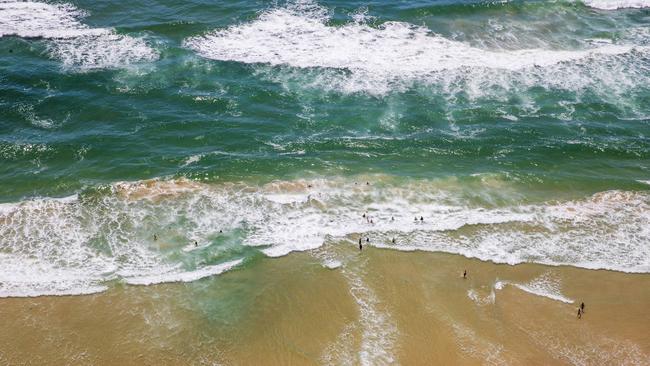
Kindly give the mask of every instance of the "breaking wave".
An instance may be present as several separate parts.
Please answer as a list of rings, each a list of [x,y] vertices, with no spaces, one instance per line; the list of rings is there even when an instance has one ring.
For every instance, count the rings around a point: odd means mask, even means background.
[[[73,5],[64,3],[60,4],[39,2],[9,2],[0,2],[0,37],[9,36],[15,36],[25,38],[35,38],[47,40],[47,47],[51,56],[60,60],[67,67],[72,67],[84,70],[118,67],[139,62],[156,60],[159,55],[157,51],[150,47],[144,39],[116,33],[114,29],[106,28],[93,28],[79,21],[87,14]]]
[[[352,21],[342,25],[331,25],[328,10],[308,1],[302,1],[265,11],[255,20],[186,39],[183,45],[210,59],[259,65],[259,70],[274,80],[286,84],[297,84],[347,92],[363,92],[380,95],[410,87],[415,83],[435,84],[445,89],[459,89],[470,95],[492,92],[496,89],[517,89],[536,86],[576,90],[628,80],[630,85],[643,86],[638,77],[648,80],[644,68],[636,66],[639,53],[647,54],[646,48],[632,44],[601,44],[588,48],[575,50],[545,49],[482,49],[438,35],[427,28],[404,22],[389,21],[377,26],[368,25],[363,16],[354,16]],[[263,65],[270,65],[272,69],[265,69]]]
[[[650,273],[650,196],[645,192],[608,191],[575,201],[499,205],[479,204],[446,187],[452,186],[449,182],[427,181],[396,182],[391,177],[375,177],[372,184],[361,184],[348,179],[281,181],[255,186],[238,183],[214,185],[185,180],[158,180],[120,183],[87,191],[64,199],[35,199],[0,205],[0,296],[26,296],[96,292],[104,290],[110,281],[144,284],[193,280],[220,273],[239,263],[255,247],[271,257],[320,247],[326,242],[349,243],[349,238],[362,234],[370,239],[369,245],[400,250],[442,251],[502,263],[533,262],[554,265],[565,264],[587,268],[599,268],[630,272]],[[491,195],[487,186],[472,192],[476,195]],[[196,249],[185,250],[196,242]]]

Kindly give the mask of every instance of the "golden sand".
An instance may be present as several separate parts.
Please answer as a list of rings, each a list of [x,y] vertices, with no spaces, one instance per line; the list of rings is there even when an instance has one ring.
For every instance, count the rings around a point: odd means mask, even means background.
[[[191,364],[263,365],[364,364],[441,365],[511,364],[516,365],[650,365],[650,274],[633,274],[528,264],[514,266],[494,264],[441,253],[405,252],[367,248],[360,252],[351,245],[337,245],[279,258],[258,258],[256,262],[224,274],[189,284],[166,284],[154,286],[119,286],[98,295],[0,299],[0,365],[168,365]],[[327,270],[321,263],[327,258],[341,260],[342,267]],[[559,297],[572,304],[527,292],[523,288]],[[577,308],[583,300],[586,306],[584,317],[577,319]],[[468,279],[462,279],[462,270],[468,270]]]

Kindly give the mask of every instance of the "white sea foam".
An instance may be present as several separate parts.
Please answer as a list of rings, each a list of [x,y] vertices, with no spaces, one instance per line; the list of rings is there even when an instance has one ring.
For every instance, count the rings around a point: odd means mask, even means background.
[[[561,281],[548,272],[526,283],[522,284],[506,281],[497,281],[494,286],[495,289],[499,290],[503,289],[506,285],[510,285],[531,294],[570,304],[575,301],[569,298],[568,298],[561,293]]]
[[[138,62],[155,60],[158,56],[157,52],[142,39],[118,34],[111,28],[93,28],[79,21],[86,13],[69,4],[59,4],[39,2],[9,2],[0,2],[0,37],[7,36],[15,36],[27,38],[46,38],[50,55],[61,60],[65,66],[78,68],[83,70],[116,67]]]
[[[489,93],[493,85],[499,90],[515,88],[515,84],[527,85],[531,83],[550,87],[559,86],[571,89],[577,89],[609,80],[600,72],[602,68],[619,69],[611,65],[626,61],[618,59],[636,49],[633,45],[611,44],[600,44],[596,47],[578,50],[538,49],[490,50],[473,47],[468,44],[445,38],[426,28],[403,22],[389,21],[375,27],[355,20],[337,27],[330,24],[327,10],[311,2],[303,1],[265,11],[254,21],[236,25],[185,40],[184,45],[206,58],[260,65],[289,66],[291,69],[275,68],[267,72],[262,66],[262,71],[281,83],[329,88],[349,92],[365,92],[373,94],[383,94],[410,86],[414,82],[436,83],[446,90],[460,88],[470,95]],[[617,80],[628,80],[629,75],[616,75]],[[296,76],[295,69],[301,70]]]
[[[257,246],[270,257],[316,248],[324,244],[355,245],[348,240],[361,234],[369,238],[371,246],[402,250],[419,250],[448,252],[495,262],[514,264],[525,262],[609,269],[630,272],[650,273],[650,194],[643,192],[607,191],[580,200],[521,205],[513,201],[508,205],[475,204],[474,197],[482,197],[483,202],[501,201],[517,194],[504,181],[484,176],[477,177],[467,196],[462,185],[456,180],[394,181],[392,177],[378,176],[366,179],[379,184],[355,184],[353,180],[338,178],[273,182],[260,186],[233,183],[213,185],[184,180],[158,180],[118,183],[95,192],[59,199],[36,199],[0,205],[0,296],[59,292],[68,293],[77,289],[81,294],[116,278],[151,278],[187,278],[211,271],[201,258],[219,252],[221,245],[213,244],[220,230],[237,234],[236,245]],[[202,243],[201,251],[183,250],[189,240]],[[523,290],[538,291],[543,284],[521,284]],[[195,265],[186,272],[178,267],[181,262]],[[158,241],[152,240],[153,233],[158,233]],[[422,215],[425,221],[413,219]]]
[[[270,10],[261,14],[256,21],[231,27],[186,40],[185,44],[207,58],[248,63],[266,63],[274,65],[286,65],[303,68],[321,67],[363,71],[388,77],[406,75],[416,78],[423,74],[466,67],[482,67],[513,70],[536,66],[546,66],[601,54],[618,54],[630,51],[630,46],[610,46],[581,51],[542,50],[538,49],[494,52],[471,47],[463,43],[450,40],[435,34],[425,28],[402,22],[388,22],[377,28],[360,23],[352,23],[339,27],[327,25],[327,13],[320,7],[289,6]]]
[[[239,259],[224,263],[205,267],[193,271],[185,272],[174,272],[159,274],[148,276],[126,278],[123,280],[127,283],[133,285],[146,285],[175,282],[190,282],[207,277],[217,275],[229,270],[237,266],[242,263],[243,259]]]
[[[650,7],[650,0],[583,0],[585,4],[590,7],[599,9],[608,10],[613,10],[627,8],[646,8]]]
[[[338,268],[342,266],[342,262],[338,260],[332,259],[327,259],[323,261],[323,266],[329,269],[334,269]]]
[[[477,290],[473,289],[469,289],[467,292],[467,296],[474,302],[478,305],[480,306],[484,306],[492,304],[494,304],[495,300],[495,295],[494,288],[491,288],[489,294],[485,296],[481,296]]]
[[[354,269],[346,269],[342,271],[344,275],[348,280],[350,287],[350,293],[359,307],[360,315],[360,323],[362,331],[361,347],[358,353],[360,365],[387,365],[394,364],[396,361],[393,351],[395,340],[397,339],[398,331],[391,318],[390,314],[380,309],[381,304],[374,291],[363,282],[361,274],[356,271],[363,271],[365,261],[356,265]]]

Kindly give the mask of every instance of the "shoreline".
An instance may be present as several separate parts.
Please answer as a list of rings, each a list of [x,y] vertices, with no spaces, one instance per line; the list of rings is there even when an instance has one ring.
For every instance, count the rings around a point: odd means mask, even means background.
[[[327,245],[317,249],[276,258],[261,257],[255,264],[189,283],[170,283],[147,286],[121,285],[98,294],[78,296],[52,296],[0,299],[0,318],[5,319],[5,332],[0,333],[0,360],[9,364],[28,364],[46,360],[48,364],[206,364],[429,364],[433,363],[468,364],[496,363],[501,364],[556,364],[589,363],[610,364],[650,362],[650,344],[644,332],[650,324],[645,313],[650,301],[650,275],[531,264],[496,264],[445,253],[391,251],[370,247],[361,252],[349,246]],[[574,301],[569,304],[521,289],[516,285],[536,287]],[[582,319],[576,319],[575,309],[584,300],[587,309]],[[330,269],[323,265],[326,259],[340,260],[341,267]],[[497,281],[515,285],[497,288]],[[461,278],[463,269],[468,270],[468,279]]]
[[[209,278],[218,277],[235,270],[241,270],[242,264],[246,266],[246,262],[242,258],[213,265],[208,268],[219,267],[224,267],[224,269],[213,274],[207,274],[192,280],[180,278],[174,280],[145,282],[141,283],[136,281],[149,277],[127,277],[100,283],[96,286],[104,289],[90,290],[88,292],[53,294],[19,295],[0,296],[0,302],[4,299],[60,298],[65,297],[91,296],[115,290],[117,288],[129,286],[134,287],[166,285],[189,283]],[[399,248],[388,245],[378,245],[370,244],[363,247],[390,252],[415,253],[424,253],[436,255],[448,255],[458,257],[467,260],[475,260],[487,264],[498,266],[507,266],[514,267],[526,265],[532,265],[553,268],[581,270],[596,272],[614,273],[630,275],[650,276],[650,272],[640,272],[598,267],[585,267],[572,264],[563,264],[531,262],[508,263],[482,259],[478,257],[471,257],[458,253],[424,249],[420,248],[406,249]],[[313,249],[296,250],[280,256],[270,256],[262,254],[264,259],[280,259],[284,257],[306,253],[318,252],[323,247],[334,245],[329,243]],[[323,261],[322,266],[330,270],[338,270],[342,264],[337,260],[332,260],[330,264]],[[194,272],[181,273],[184,274],[194,274]],[[109,287],[109,283],[118,283]],[[160,277],[164,277],[163,273]]]

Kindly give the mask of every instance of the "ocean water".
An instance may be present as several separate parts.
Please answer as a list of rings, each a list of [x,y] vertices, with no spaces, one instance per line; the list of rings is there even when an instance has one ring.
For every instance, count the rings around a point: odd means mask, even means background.
[[[359,234],[372,238],[370,245],[398,250],[443,251],[500,263],[529,262],[650,274],[650,0],[530,1],[188,1],[55,1],[21,2],[0,0],[0,297],[14,297],[94,293],[122,284],[137,285],[194,281],[240,267],[255,266],[257,258],[319,248],[324,244],[355,245]],[[330,257],[328,267],[337,268],[341,263]]]

